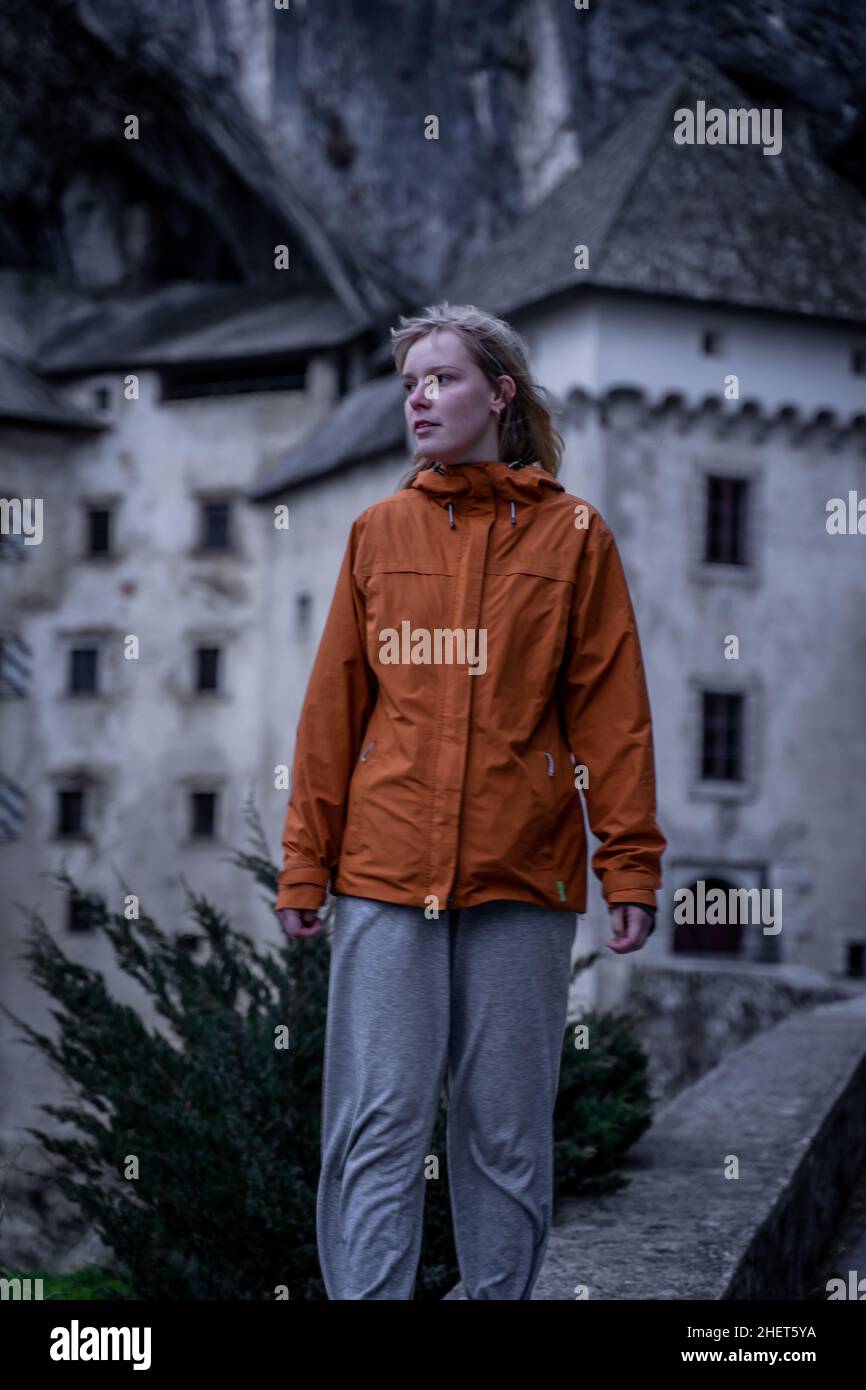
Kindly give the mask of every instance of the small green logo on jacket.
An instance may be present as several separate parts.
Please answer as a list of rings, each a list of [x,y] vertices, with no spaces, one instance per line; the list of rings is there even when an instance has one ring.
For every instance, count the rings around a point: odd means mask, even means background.
[[[566,893],[564,883],[562,880],[557,880],[556,885],[558,892],[560,901],[565,901],[566,897]]]

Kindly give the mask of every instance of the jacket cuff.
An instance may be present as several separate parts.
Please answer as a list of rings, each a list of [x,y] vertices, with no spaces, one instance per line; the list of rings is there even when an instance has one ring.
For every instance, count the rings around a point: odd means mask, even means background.
[[[286,907],[301,908],[317,908],[325,902],[330,878],[330,871],[311,864],[284,867],[277,875],[278,894],[274,904],[274,910],[279,911]]]
[[[636,873],[632,870],[610,870],[605,873],[602,885],[602,893],[605,900],[609,905],[630,901],[656,907],[656,888],[660,882],[658,876]]]
[[[618,887],[602,893],[608,906],[631,902],[654,908],[657,906],[655,890],[642,885],[635,885],[631,887]]]
[[[307,863],[284,867],[277,875],[277,883],[280,888],[301,884],[309,886],[314,884],[323,890],[327,888],[330,878],[330,870],[320,868],[316,865]]]
[[[280,888],[274,904],[274,911],[280,911],[286,908],[298,908],[315,909],[321,906],[326,898],[326,892],[318,886],[313,884],[300,883]]]

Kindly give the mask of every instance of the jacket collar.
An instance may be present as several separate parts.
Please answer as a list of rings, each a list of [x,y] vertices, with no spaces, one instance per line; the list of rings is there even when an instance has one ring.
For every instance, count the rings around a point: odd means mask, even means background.
[[[512,523],[516,524],[516,503],[531,503],[539,501],[547,492],[564,492],[564,485],[537,464],[519,466],[511,465],[503,461],[485,461],[462,464],[445,464],[434,462],[415,477],[411,485],[428,495],[441,506],[449,509],[452,530],[454,526],[454,502],[469,504],[470,508],[490,501],[495,495],[510,505]]]

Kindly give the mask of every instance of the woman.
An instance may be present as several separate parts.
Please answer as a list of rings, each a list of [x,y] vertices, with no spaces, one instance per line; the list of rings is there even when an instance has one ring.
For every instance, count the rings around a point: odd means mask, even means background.
[[[444,303],[392,330],[395,360],[404,380],[406,421],[417,443],[412,469],[395,492],[367,509],[354,521],[299,722],[276,910],[289,936],[313,936],[332,874],[335,899],[323,1089],[322,1167],[317,1202],[319,1256],[329,1299],[412,1299],[422,1236],[425,1185],[438,1160],[428,1152],[441,1086],[447,1084],[449,1189],[461,1277],[469,1299],[529,1299],[546,1249],[552,1216],[553,1115],[566,1022],[575,915],[586,910],[586,849],[580,787],[599,846],[592,863],[612,915],[611,951],[621,954],[641,949],[652,930],[664,839],[656,823],[651,720],[635,617],[612,533],[595,507],[567,493],[557,479],[562,446],[540,387],[531,379],[522,342],[507,324],[473,307]]]

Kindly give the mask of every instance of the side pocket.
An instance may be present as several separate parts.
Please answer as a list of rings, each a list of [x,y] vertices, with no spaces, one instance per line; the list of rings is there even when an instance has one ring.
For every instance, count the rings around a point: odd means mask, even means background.
[[[550,750],[533,750],[529,755],[529,765],[532,788],[532,809],[526,831],[525,841],[527,853],[540,865],[547,869],[552,861],[552,841],[556,820],[556,768],[555,755]]]
[[[362,810],[364,773],[360,765],[368,762],[377,740],[372,739],[365,742],[358,757],[355,768],[355,775],[350,789],[346,820],[341,848],[341,856],[349,859],[367,852],[363,834],[363,814]]]

